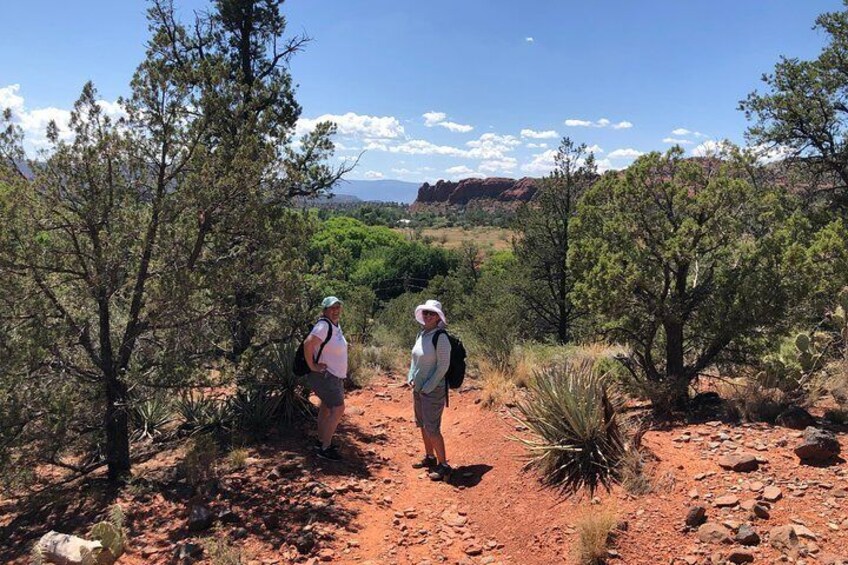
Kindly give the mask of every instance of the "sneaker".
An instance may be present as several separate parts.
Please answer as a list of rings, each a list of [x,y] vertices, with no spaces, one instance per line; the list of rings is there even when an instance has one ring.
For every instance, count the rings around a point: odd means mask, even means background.
[[[420,469],[424,468],[431,469],[437,465],[437,461],[435,457],[431,455],[427,455],[420,460],[412,463],[412,468],[416,469]]]
[[[441,463],[436,466],[428,475],[431,481],[448,481],[453,470],[447,463]]]
[[[342,460],[342,458],[338,451],[337,447],[334,445],[330,445],[327,449],[319,448],[317,451],[317,456],[323,459],[333,461],[338,461]]]

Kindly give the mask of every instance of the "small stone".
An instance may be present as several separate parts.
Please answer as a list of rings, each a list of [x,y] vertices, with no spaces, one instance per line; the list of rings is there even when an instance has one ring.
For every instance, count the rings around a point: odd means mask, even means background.
[[[735,537],[736,542],[746,546],[750,546],[759,545],[761,541],[760,537],[751,527],[746,524],[741,525]]]
[[[700,526],[697,533],[698,538],[705,543],[718,543],[727,544],[731,543],[731,539],[728,534],[727,529],[720,525],[711,523],[707,523]]]
[[[755,481],[748,485],[749,490],[753,492],[758,492],[762,491],[764,488],[763,482]]]
[[[775,486],[768,486],[763,490],[762,495],[763,499],[769,502],[776,502],[781,499],[783,495],[781,489]]]
[[[770,518],[770,514],[769,510],[765,505],[761,504],[755,504],[752,509],[752,513],[755,517],[766,520]]]
[[[793,528],[797,536],[813,540],[817,539],[816,533],[814,533],[805,526],[798,524],[794,524]]]
[[[464,552],[468,555],[472,556],[476,556],[482,554],[483,548],[477,544],[473,543],[464,548]]]
[[[685,521],[686,526],[693,528],[698,527],[706,521],[706,509],[702,506],[694,506],[689,508]]]
[[[769,533],[769,542],[772,547],[781,551],[788,552],[792,551],[798,547],[799,541],[794,529],[793,525],[785,525],[772,528]]]
[[[209,508],[204,504],[194,504],[190,510],[188,521],[188,527],[190,531],[197,532],[209,529],[212,525],[214,520],[214,516]]]
[[[759,463],[757,459],[753,454],[737,452],[723,455],[717,460],[718,465],[722,468],[736,472],[748,472],[757,470]]]
[[[736,506],[739,502],[739,498],[734,495],[725,495],[715,499],[714,503],[716,507],[722,508],[725,507],[732,507]]]
[[[840,452],[840,445],[835,435],[831,432],[812,427],[808,427],[805,431],[803,437],[803,442],[794,449],[795,453],[803,463],[826,463],[838,456]]]
[[[750,563],[754,561],[754,556],[751,552],[743,550],[733,550],[727,557],[727,561],[735,564],[739,564]]]
[[[778,415],[775,421],[777,425],[793,429],[803,430],[808,427],[817,425],[815,419],[809,412],[802,408],[798,407],[791,407]]]

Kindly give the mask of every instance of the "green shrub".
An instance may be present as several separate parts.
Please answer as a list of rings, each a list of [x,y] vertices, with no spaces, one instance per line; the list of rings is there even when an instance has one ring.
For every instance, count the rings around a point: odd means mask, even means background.
[[[518,403],[519,419],[536,438],[522,441],[529,450],[527,465],[539,468],[544,482],[570,494],[585,486],[591,494],[600,484],[608,489],[618,476],[618,466],[625,452],[625,436],[619,422],[618,401],[610,396],[605,376],[593,370],[589,364],[580,365],[560,364],[539,370],[529,384],[529,397]]]
[[[249,384],[244,386],[240,386],[236,394],[231,400],[231,407],[237,428],[255,437],[265,436],[278,421],[283,398],[268,386],[253,384]]]
[[[200,394],[185,393],[174,403],[182,421],[181,428],[191,434],[212,434],[221,440],[232,430],[233,416],[230,403],[225,400],[214,399]]]
[[[174,421],[173,409],[169,400],[164,394],[155,394],[149,398],[133,403],[132,408],[132,420],[135,427],[134,434],[135,439],[154,439],[165,435],[167,426]]]
[[[257,360],[257,369],[260,373],[258,380],[268,386],[278,401],[277,417],[283,424],[289,424],[311,413],[312,407],[309,401],[309,391],[303,378],[294,374],[293,367],[294,358],[298,345],[295,341],[282,344],[274,344],[265,349]]]

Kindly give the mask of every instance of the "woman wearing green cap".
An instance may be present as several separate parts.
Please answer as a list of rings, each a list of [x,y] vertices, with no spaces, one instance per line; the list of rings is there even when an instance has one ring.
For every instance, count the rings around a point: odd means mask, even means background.
[[[343,379],[347,378],[348,364],[348,351],[347,344],[339,324],[342,307],[342,302],[336,296],[328,296],[322,302],[322,316],[316,323],[304,343],[304,354],[310,369],[307,379],[309,386],[321,401],[318,414],[318,439],[320,443],[318,456],[325,459],[336,461],[341,459],[336,446],[332,444],[332,438],[344,412],[344,392]]]

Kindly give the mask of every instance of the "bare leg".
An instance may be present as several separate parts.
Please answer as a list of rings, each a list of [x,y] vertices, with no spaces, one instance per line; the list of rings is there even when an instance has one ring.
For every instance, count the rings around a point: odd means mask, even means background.
[[[344,413],[344,405],[331,408],[327,408],[323,404],[319,410],[318,423],[319,439],[324,449],[328,448],[331,444],[332,438],[339,424]]]
[[[425,449],[425,453],[427,456],[434,457],[434,448],[429,436],[422,426],[421,431],[422,437]]]
[[[438,463],[446,463],[447,461],[444,439],[441,433],[435,434],[429,434],[425,432],[431,445],[435,452]]]

